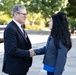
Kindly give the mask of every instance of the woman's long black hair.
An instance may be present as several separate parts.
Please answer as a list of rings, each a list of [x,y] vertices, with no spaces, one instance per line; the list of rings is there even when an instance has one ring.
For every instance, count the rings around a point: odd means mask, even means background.
[[[57,47],[55,48],[59,48],[59,41],[61,41],[64,46],[68,48],[69,51],[71,47],[71,46],[70,32],[69,31],[67,17],[66,19],[66,14],[64,12],[60,12],[58,13],[53,15],[52,17],[53,21],[53,25],[51,33],[52,38],[53,36],[55,46]]]

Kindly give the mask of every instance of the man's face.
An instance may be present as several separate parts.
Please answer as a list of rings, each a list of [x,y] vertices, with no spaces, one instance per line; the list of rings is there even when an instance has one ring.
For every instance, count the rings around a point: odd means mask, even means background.
[[[20,24],[24,24],[27,14],[26,9],[21,9],[20,11],[15,14],[16,22],[17,20]]]

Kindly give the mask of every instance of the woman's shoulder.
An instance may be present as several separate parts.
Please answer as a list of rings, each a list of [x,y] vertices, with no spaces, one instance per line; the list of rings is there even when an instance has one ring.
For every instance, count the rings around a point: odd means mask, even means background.
[[[64,50],[68,51],[68,49],[60,40],[59,43],[59,48],[62,50]]]

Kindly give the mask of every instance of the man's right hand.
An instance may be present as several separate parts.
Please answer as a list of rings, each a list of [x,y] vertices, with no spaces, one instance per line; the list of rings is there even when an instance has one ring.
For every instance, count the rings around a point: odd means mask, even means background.
[[[29,50],[30,54],[30,57],[33,57],[35,54],[36,56],[36,54],[33,49],[31,49]]]

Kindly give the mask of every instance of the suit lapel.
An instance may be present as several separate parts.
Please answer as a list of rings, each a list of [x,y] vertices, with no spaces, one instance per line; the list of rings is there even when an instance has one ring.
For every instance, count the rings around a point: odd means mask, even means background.
[[[24,35],[20,29],[14,21],[11,21],[15,24],[13,24],[18,32],[19,32],[24,39],[27,43],[28,45],[28,41],[27,40],[25,36],[24,38]]]

